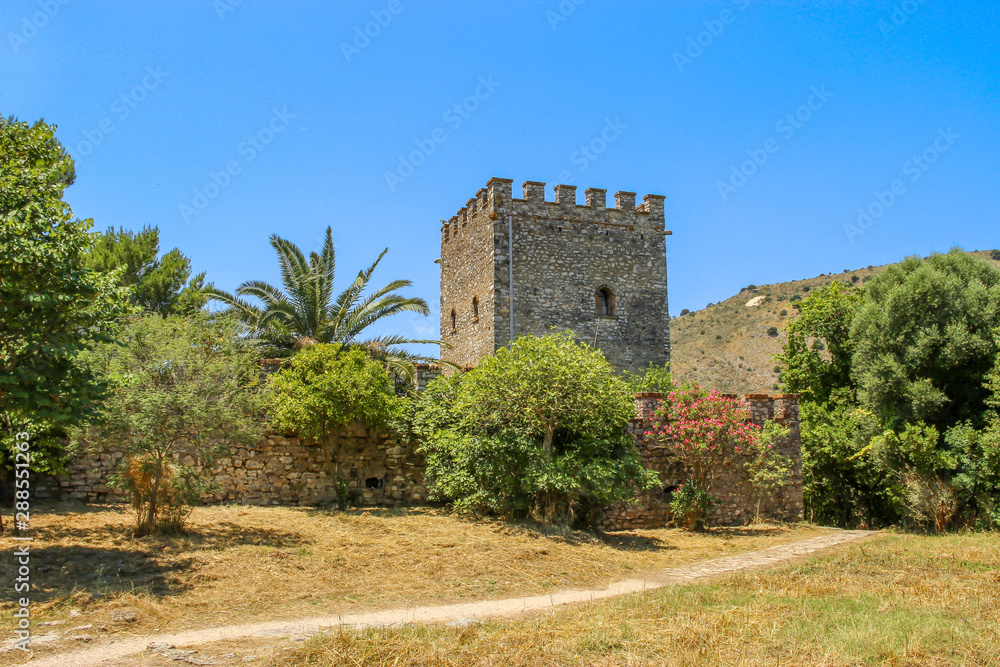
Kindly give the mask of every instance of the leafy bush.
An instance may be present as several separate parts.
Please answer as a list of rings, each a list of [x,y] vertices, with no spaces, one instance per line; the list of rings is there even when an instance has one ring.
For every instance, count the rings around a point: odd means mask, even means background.
[[[684,502],[684,524],[693,527],[704,526],[708,520],[707,514],[689,514],[702,506],[697,500],[700,491],[711,497],[714,484],[724,470],[735,461],[743,461],[756,486],[769,484],[779,477],[779,470],[788,468],[789,463],[777,463],[778,454],[771,445],[780,432],[769,428],[766,438],[762,428],[750,422],[750,409],[746,402],[726,397],[713,390],[707,392],[695,386],[675,389],[666,396],[655,414],[656,423],[648,435],[665,446],[669,456],[691,474],[691,478]]]
[[[271,378],[266,404],[271,423],[278,428],[297,433],[304,438],[318,440],[325,438],[352,422],[359,422],[371,426],[384,426],[399,415],[403,405],[392,389],[389,375],[384,364],[377,361],[360,348],[344,348],[337,344],[317,343],[301,351],[291,359],[290,364]]]
[[[681,318],[682,317],[690,313],[689,309],[682,309],[680,313]]]
[[[995,249],[990,252],[990,258],[994,260],[995,261],[1000,261],[1000,249]]]
[[[774,337],[778,335],[778,331],[777,327],[773,326],[772,326],[768,328],[767,333],[768,336]]]
[[[592,510],[617,500],[631,499],[636,489],[648,488],[659,482],[656,474],[644,468],[632,442],[622,431],[633,410],[628,385],[618,377],[600,352],[577,343],[570,331],[538,337],[522,336],[464,375],[434,381],[416,401],[412,424],[426,458],[428,488],[434,499],[452,502],[459,510],[487,512],[508,517],[532,517],[549,523],[584,523]]]
[[[83,448],[96,446],[124,454],[121,465],[109,483],[124,489],[136,513],[136,534],[142,535],[179,529],[200,493],[211,490],[213,485],[208,475],[195,476],[193,466],[177,463],[182,454],[190,455],[206,467],[229,445],[254,443],[262,430],[253,417],[259,412],[258,399],[251,386],[256,383],[257,365],[252,349],[237,337],[237,328],[227,320],[212,322],[201,316],[185,318],[148,315],[134,320],[121,336],[120,344],[103,344],[84,357],[89,367],[105,379],[111,394],[101,407],[98,422],[74,432],[74,444]]]
[[[385,364],[372,358],[369,353],[359,347],[345,348],[338,344],[317,343],[299,352],[291,361],[289,366],[272,377],[266,402],[271,423],[278,428],[293,432],[306,439],[324,440],[350,423],[357,422],[376,427],[385,426],[402,416],[403,400],[397,397]],[[341,476],[338,468],[335,472],[338,506],[342,511],[348,507],[348,481]]]
[[[644,393],[649,392],[664,393],[672,390],[674,386],[668,366],[656,366],[651,363],[648,367],[636,375],[627,370],[623,374],[622,378],[632,393]]]
[[[680,485],[671,495],[670,506],[675,518],[684,529],[691,531],[702,530],[705,526],[706,519],[713,502],[712,496],[705,490],[700,488],[696,479],[692,477]]]

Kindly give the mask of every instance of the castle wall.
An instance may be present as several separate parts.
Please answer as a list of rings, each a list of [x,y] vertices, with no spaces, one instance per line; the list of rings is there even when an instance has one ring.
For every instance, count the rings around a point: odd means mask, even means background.
[[[638,394],[635,399],[636,418],[630,421],[628,428],[646,467],[657,472],[660,478],[660,487],[636,494],[635,503],[619,502],[606,508],[596,522],[597,527],[606,530],[621,530],[664,527],[671,520],[670,491],[690,477],[689,472],[672,461],[669,443],[660,443],[645,434],[653,427],[653,414],[663,394]],[[750,407],[752,423],[762,426],[766,420],[772,419],[787,428],[789,432],[777,442],[778,452],[792,460],[791,476],[787,484],[773,492],[764,494],[760,504],[760,517],[784,521],[802,521],[804,510],[802,483],[801,442],[798,395],[776,395],[753,394],[745,397]],[[712,477],[713,495],[720,500],[710,509],[710,524],[723,526],[744,525],[757,515],[757,494],[747,478],[740,461],[731,461],[718,476]]]
[[[556,185],[556,202],[544,201],[544,183],[525,182],[522,199],[513,198],[512,180],[495,178],[442,229],[442,339],[454,348],[442,351],[443,358],[466,367],[510,342],[512,327],[514,337],[525,334],[544,335],[553,327],[573,330],[579,339],[599,347],[617,370],[666,364],[669,360],[669,328],[663,196],[647,195],[637,208],[634,193],[616,192],[614,209],[606,207],[606,190],[588,188],[585,204],[576,204],[576,186]],[[604,286],[613,294],[614,312],[610,315],[597,315],[597,291]],[[475,290],[480,298],[480,326],[472,326],[462,317]],[[479,290],[491,287],[489,302],[492,329],[482,326],[486,302]],[[450,308],[456,308],[456,331],[450,329]],[[485,239],[488,225],[493,239]],[[513,300],[513,323],[509,314]],[[513,297],[510,286],[513,274]]]
[[[335,502],[337,498],[337,475],[348,480],[348,498],[353,504],[384,506],[423,504],[426,494],[423,457],[415,452],[416,444],[394,435],[356,424],[348,427],[326,442],[309,444],[291,436],[269,433],[251,446],[231,447],[207,469],[198,464],[196,452],[179,449],[178,462],[194,466],[201,476],[209,478],[219,486],[216,492],[203,495],[201,501],[207,503],[229,502],[252,505],[315,505]],[[49,479],[34,489],[36,497],[73,499],[89,503],[119,502],[124,499],[123,491],[107,486],[108,476],[114,472],[122,454],[109,447],[95,447],[83,451],[67,465],[67,474]]]
[[[230,502],[257,505],[318,505],[337,501],[337,474],[348,480],[348,499],[355,505],[397,506],[425,504],[427,496],[424,458],[416,452],[418,444],[400,436],[354,424],[324,443],[305,443],[290,435],[268,434],[250,447],[231,447],[207,469],[199,467],[194,452],[179,452],[178,462],[194,466],[219,485],[217,490],[202,497],[204,503]],[[607,531],[665,527],[671,519],[669,489],[682,483],[689,474],[671,461],[670,447],[647,437],[660,394],[636,395],[636,417],[627,426],[646,467],[659,472],[660,487],[637,494],[635,503],[616,502],[595,519],[596,527]],[[793,462],[790,483],[761,499],[761,516],[790,522],[803,519],[802,477],[798,401],[797,395],[747,395],[753,422],[762,425],[766,419],[774,419],[790,430],[777,446],[779,451]],[[99,446],[82,452],[67,465],[67,474],[40,480],[33,487],[33,497],[73,499],[89,503],[122,502],[123,493],[106,485],[110,474],[114,472],[121,456],[113,447]],[[714,493],[724,499],[710,510],[713,525],[743,525],[756,514],[756,495],[737,460],[714,479]]]

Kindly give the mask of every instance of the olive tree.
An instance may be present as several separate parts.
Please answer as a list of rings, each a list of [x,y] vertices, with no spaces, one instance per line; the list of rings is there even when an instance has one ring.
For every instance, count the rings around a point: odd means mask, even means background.
[[[587,509],[631,497],[636,489],[647,488],[658,482],[655,473],[645,469],[631,440],[623,431],[632,411],[629,389],[599,351],[577,342],[570,331],[542,336],[523,336],[481,361],[478,367],[457,378],[436,381],[418,401],[414,428],[423,441],[430,490],[437,498],[454,502],[458,507],[510,516],[532,516],[543,521],[563,523],[583,519]]]
[[[251,444],[262,432],[256,417],[259,411],[256,389],[256,359],[250,346],[238,338],[236,327],[228,320],[212,321],[203,316],[184,318],[146,315],[133,320],[122,334],[120,343],[101,345],[86,359],[95,373],[101,374],[109,388],[109,396],[100,408],[98,421],[75,432],[74,442],[80,447],[98,447],[122,454],[121,465],[109,483],[124,489],[136,513],[136,535],[179,529],[199,494],[211,487],[206,470],[219,453],[234,444]],[[185,456],[192,456],[204,468],[200,474],[193,464],[182,463]]]

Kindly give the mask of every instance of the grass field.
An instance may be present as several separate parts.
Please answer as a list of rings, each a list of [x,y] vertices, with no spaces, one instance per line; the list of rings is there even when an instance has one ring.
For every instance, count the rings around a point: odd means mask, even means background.
[[[92,624],[93,641],[225,624],[422,604],[432,604],[540,593],[575,586],[601,585],[639,573],[803,539],[827,532],[811,526],[764,526],[715,530],[698,536],[675,530],[637,531],[600,536],[579,532],[545,534],[534,528],[486,520],[467,520],[436,509],[330,511],[307,508],[223,506],[197,508],[191,518],[189,535],[136,539],[129,536],[130,519],[118,507],[40,507],[32,515],[32,622],[55,623],[51,631]],[[0,627],[12,628],[16,596],[11,585],[0,591]],[[0,581],[14,580],[13,541],[4,541],[0,559]],[[112,619],[115,610],[135,610],[137,621],[123,625]]]
[[[375,665],[416,666],[511,666],[588,665],[641,667],[656,665],[740,666],[787,665],[1000,665],[1000,534],[977,534],[930,537],[888,534],[821,556],[776,569],[732,575],[711,583],[679,586],[517,621],[493,622],[461,628],[427,627],[340,632],[316,638],[295,651],[283,650],[267,667],[319,667]]]

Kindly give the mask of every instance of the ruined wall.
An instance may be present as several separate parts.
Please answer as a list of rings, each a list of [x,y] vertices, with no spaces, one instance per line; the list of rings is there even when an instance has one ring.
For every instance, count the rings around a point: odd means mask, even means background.
[[[444,359],[468,366],[510,341],[511,254],[513,258],[513,335],[544,335],[553,327],[573,330],[581,340],[597,345],[617,370],[669,362],[669,329],[663,196],[647,195],[642,205],[635,207],[635,193],[617,191],[615,208],[606,208],[606,190],[593,188],[586,190],[586,204],[576,205],[576,186],[556,185],[556,202],[544,201],[544,182],[524,182],[522,199],[513,199],[512,180],[496,178],[442,228],[442,339],[454,347],[442,352]],[[612,292],[614,309],[610,315],[597,315],[597,291],[604,286]],[[479,299],[480,327],[463,319],[475,292]],[[481,326],[488,311],[491,329]],[[456,327],[451,327],[451,309],[456,311]]]
[[[664,527],[671,520],[670,491],[689,477],[688,472],[672,462],[669,453],[670,445],[660,444],[645,435],[653,426],[653,414],[663,394],[636,394],[636,418],[630,421],[628,431],[633,438],[646,467],[659,473],[660,487],[637,494],[635,504],[619,502],[605,509],[597,524],[602,530],[617,530]],[[773,396],[754,394],[744,396],[750,407],[752,423],[763,425],[766,420],[773,419],[787,428],[789,433],[777,443],[778,452],[792,460],[791,477],[787,485],[768,495],[761,502],[761,517],[786,521],[797,521],[803,518],[801,447],[798,395],[790,394]],[[743,470],[739,460],[730,463],[722,474],[713,479],[713,495],[722,499],[709,511],[712,525],[744,525],[756,515],[756,495]]]
[[[316,505],[336,502],[338,466],[340,476],[349,480],[348,498],[353,504],[387,506],[422,504],[426,497],[423,457],[415,452],[416,443],[403,440],[394,435],[356,424],[347,428],[327,442],[307,444],[287,435],[267,434],[251,447],[232,447],[207,470],[196,466],[219,485],[218,492],[203,496],[202,501],[208,503],[230,502],[254,505]],[[85,451],[68,465],[68,474],[51,479],[35,488],[37,498],[58,497],[92,503],[115,502],[122,499],[121,491],[107,487],[108,476],[114,471],[120,455],[107,452],[93,453]],[[196,457],[190,452],[182,452],[178,458],[181,463],[195,465]]]

